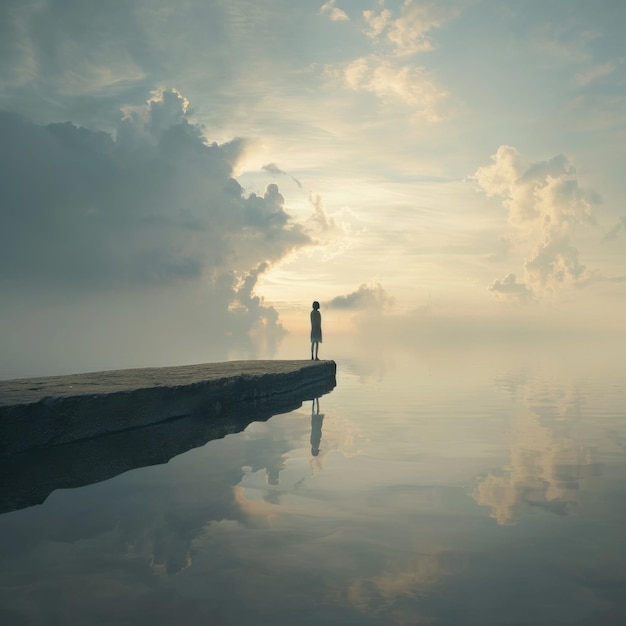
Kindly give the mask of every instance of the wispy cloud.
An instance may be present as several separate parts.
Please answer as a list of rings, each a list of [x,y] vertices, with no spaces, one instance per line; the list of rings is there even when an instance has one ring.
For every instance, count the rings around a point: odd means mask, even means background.
[[[448,93],[438,82],[434,74],[410,58],[416,53],[430,50],[434,47],[427,34],[457,12],[448,9],[442,10],[434,3],[413,2],[413,0],[405,0],[397,13],[385,7],[384,1],[379,3],[379,8],[364,10],[362,14],[365,25],[365,33],[372,41],[372,52],[358,57],[339,66],[329,66],[329,75],[342,80],[344,86],[355,92],[373,94],[385,106],[401,106],[409,109],[408,118],[413,121],[437,122],[444,118],[442,103],[446,101]]]
[[[388,27],[391,22],[393,15],[389,9],[382,8],[379,12],[372,10],[367,10],[363,11],[363,16],[368,27],[366,33],[370,38],[375,39],[379,37]]]
[[[417,53],[430,51],[435,47],[429,35],[430,31],[441,26],[445,22],[458,14],[459,10],[452,6],[430,1],[405,0],[396,18],[391,10],[387,9],[382,2],[379,11],[371,10],[364,10],[363,16],[367,26],[366,34],[374,40],[382,39],[390,45],[395,55],[402,57],[411,56]]]
[[[298,186],[298,187],[302,188],[302,183],[297,179],[281,169],[280,169],[276,163],[268,163],[270,164],[263,165],[262,168],[265,172],[266,171],[274,176],[283,176],[281,175],[289,176]]]
[[[314,210],[313,214],[309,220],[309,223],[313,226],[313,230],[323,233],[336,230],[337,226],[333,218],[328,216],[327,212],[323,203],[322,197],[318,194],[311,193],[309,197],[310,202]]]
[[[131,7],[118,7],[115,13],[103,6],[95,10],[81,2],[69,1],[64,3],[32,2],[15,4],[8,10],[2,12],[2,19],[7,25],[2,34],[3,43],[0,65],[2,79],[12,86],[23,86],[37,82],[40,86],[45,85],[50,93],[70,97],[107,92],[121,84],[135,83],[145,78],[146,74],[140,59],[131,46],[125,45],[127,36],[139,37],[140,30]]]
[[[610,241],[622,236],[626,230],[626,216],[620,216],[619,221],[604,235],[603,240],[606,241]]]
[[[443,117],[442,106],[447,97],[447,93],[424,68],[407,65],[399,66],[394,62],[374,55],[356,59],[345,66],[342,71],[344,81],[346,86],[355,91],[372,93],[384,102],[403,105],[409,109],[411,117],[432,122],[440,121]]]
[[[345,11],[335,6],[335,0],[330,0],[321,6],[320,13],[323,15],[327,15],[331,21],[349,21],[349,18]]]
[[[616,70],[616,65],[614,61],[604,63],[595,65],[588,69],[582,72],[579,72],[575,77],[579,86],[587,86],[599,79],[612,75]]]

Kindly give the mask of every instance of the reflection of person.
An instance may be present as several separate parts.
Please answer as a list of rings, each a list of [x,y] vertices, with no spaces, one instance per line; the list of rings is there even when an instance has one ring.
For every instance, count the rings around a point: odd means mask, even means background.
[[[319,413],[319,398],[315,398],[312,404],[311,427],[311,435],[310,439],[311,447],[311,454],[314,456],[318,456],[320,449],[320,445],[322,434],[322,426],[324,415]]]
[[[319,345],[322,341],[321,314],[319,310],[320,306],[319,302],[315,301],[312,304],[312,310],[310,314],[311,322],[311,359],[319,360],[318,357],[318,351]]]

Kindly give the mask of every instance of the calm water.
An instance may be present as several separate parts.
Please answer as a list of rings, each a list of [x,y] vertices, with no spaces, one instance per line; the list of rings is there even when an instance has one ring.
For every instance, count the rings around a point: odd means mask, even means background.
[[[177,456],[165,465],[136,469],[91,486],[52,492],[44,504],[0,515],[0,625],[279,625],[306,624],[597,625],[626,623],[626,361],[616,346],[539,349],[502,348],[383,354],[367,357],[332,355],[338,366],[337,388],[314,403]]]

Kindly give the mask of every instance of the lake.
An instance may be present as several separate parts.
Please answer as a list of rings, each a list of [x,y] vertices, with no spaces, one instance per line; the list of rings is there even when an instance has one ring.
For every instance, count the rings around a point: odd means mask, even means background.
[[[346,349],[333,355],[325,344],[323,357],[337,361],[337,388],[295,411],[248,425],[244,430],[182,453],[165,464],[134,469],[94,484],[51,492],[44,503],[0,515],[0,623],[7,626],[84,624],[89,625],[363,625],[428,624],[492,625],[626,624],[626,359],[619,343],[476,346],[366,352]]]

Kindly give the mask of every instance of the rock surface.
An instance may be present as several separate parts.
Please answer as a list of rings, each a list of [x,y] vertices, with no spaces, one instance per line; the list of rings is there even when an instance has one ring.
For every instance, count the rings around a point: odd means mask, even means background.
[[[200,416],[206,419],[228,419],[228,415],[251,409],[262,410],[264,406],[280,406],[282,397],[285,405],[297,407],[303,401],[330,391],[335,385],[336,366],[335,361],[263,360],[259,361],[236,361],[175,367],[120,370],[65,376],[0,381],[0,456],[6,456],[37,448],[63,444],[191,416]]]
[[[334,385],[334,375],[330,378],[282,393],[269,394],[250,403],[244,401],[224,408],[218,414],[198,411],[190,415],[65,443],[32,448],[0,456],[0,514],[40,504],[56,489],[74,488],[106,480],[135,468],[167,463],[171,458],[218,438],[244,430],[252,421],[264,421],[277,414],[289,412],[300,408],[305,400],[316,398],[331,390]],[[319,369],[307,370],[307,374],[317,374],[324,370],[335,371],[327,365]],[[124,372],[116,372],[116,376],[119,380]]]

